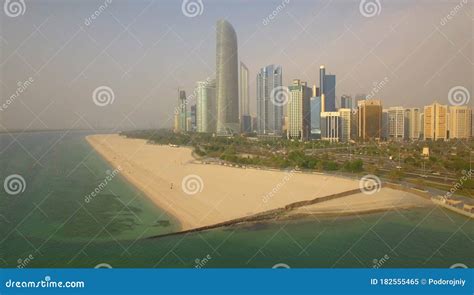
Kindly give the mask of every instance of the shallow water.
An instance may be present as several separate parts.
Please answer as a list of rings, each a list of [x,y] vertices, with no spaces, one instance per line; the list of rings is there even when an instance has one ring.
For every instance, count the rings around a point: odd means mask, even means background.
[[[436,207],[344,217],[325,217],[243,225],[203,232],[156,239],[144,239],[151,236],[175,231],[179,228],[176,220],[158,208],[146,197],[118,174],[94,197],[86,199],[107,177],[112,175],[113,170],[84,140],[85,132],[40,132],[22,134],[0,135],[0,177],[2,181],[11,174],[19,174],[25,179],[26,187],[24,192],[13,196],[0,189],[0,267],[93,267],[104,262],[113,267],[271,267],[278,263],[284,263],[291,267],[448,267],[456,263],[474,266],[472,251],[474,244],[474,222],[466,218]]]

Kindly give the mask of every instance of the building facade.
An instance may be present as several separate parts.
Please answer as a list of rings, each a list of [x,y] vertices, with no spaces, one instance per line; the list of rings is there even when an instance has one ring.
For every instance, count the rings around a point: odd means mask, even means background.
[[[344,108],[351,109],[353,108],[352,97],[348,95],[342,95],[341,98],[341,103],[340,108]]]
[[[342,130],[340,112],[321,112],[321,139],[326,140],[332,142],[339,142],[341,138],[341,134]]]
[[[405,131],[407,139],[412,140],[417,140],[420,138],[421,124],[420,120],[421,118],[420,113],[420,109],[418,108],[409,108],[405,110],[405,114],[406,122]]]
[[[352,134],[351,127],[351,122],[352,110],[349,108],[340,108],[338,111],[340,115],[340,122],[341,126],[340,141],[344,142],[348,142],[351,138],[351,132]]]
[[[238,66],[238,54],[237,37],[234,29],[230,23],[225,20],[218,20],[216,27],[216,87],[217,109],[217,135],[224,136],[240,133],[239,106]]]
[[[320,139],[321,137],[321,97],[312,97],[310,98],[311,118],[311,132],[310,137],[313,139]],[[314,89],[313,91],[313,95],[315,93]]]
[[[289,89],[289,100],[287,106],[288,125],[287,128],[287,138],[292,139],[307,140],[309,137],[311,125],[311,119],[310,100],[312,93],[312,89],[308,87],[306,82],[295,79]]]
[[[391,140],[399,141],[403,141],[405,137],[405,109],[402,107],[390,107],[388,110],[388,138]]]
[[[358,138],[365,141],[370,140],[380,140],[382,131],[382,105],[380,100],[372,99],[370,100],[359,101],[358,114]]]
[[[424,109],[424,140],[447,140],[448,132],[448,109],[446,105],[442,105],[436,102],[431,105],[425,106]]]
[[[196,105],[196,131],[202,133],[216,133],[216,119],[217,111],[216,92],[216,88],[215,79],[210,81],[197,82]]]
[[[472,130],[471,132],[472,124],[472,109],[467,106],[449,106],[449,112],[450,116],[449,117],[450,121],[449,136],[450,139],[469,139],[471,136]]]
[[[282,70],[281,66],[275,65],[269,65],[269,66],[262,68],[257,75],[257,86],[256,84],[257,92],[257,133],[261,135],[280,135],[282,131],[283,107],[283,103],[278,102],[278,98],[272,97],[272,94],[290,95],[287,93],[280,93],[283,91],[282,86]]]
[[[244,133],[250,133],[251,131],[250,105],[249,88],[249,73],[248,69],[245,64],[241,62],[240,65],[239,93],[240,95],[240,115],[241,131]]]

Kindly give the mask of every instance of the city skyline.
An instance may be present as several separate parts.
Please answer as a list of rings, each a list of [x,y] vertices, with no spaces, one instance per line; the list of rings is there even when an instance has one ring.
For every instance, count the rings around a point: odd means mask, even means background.
[[[112,2],[93,20],[89,16],[99,9],[99,3],[85,3],[79,7],[69,3],[50,4],[40,1],[28,3],[27,14],[16,18],[2,17],[2,68],[1,88],[3,103],[17,91],[19,82],[34,81],[19,97],[17,101],[1,111],[0,122],[5,129],[114,128],[123,129],[148,128],[170,128],[173,124],[173,110],[176,106],[176,88],[192,93],[196,82],[215,75],[215,21],[223,16],[233,24],[239,40],[239,56],[249,69],[250,113],[256,114],[256,84],[254,78],[259,68],[271,64],[280,64],[284,69],[283,85],[290,85],[295,77],[307,81],[310,87],[319,81],[319,66],[323,64],[337,77],[336,101],[343,95],[372,94],[386,106],[422,107],[435,101],[449,105],[448,94],[452,87],[463,86],[472,94],[472,40],[468,39],[472,6],[461,7],[453,18],[445,19],[459,2],[433,1],[429,7],[420,5],[419,1],[399,3],[383,2],[379,16],[366,17],[359,11],[359,1],[292,1],[280,9],[281,1],[269,1],[254,3],[250,9],[240,1],[228,1],[225,5],[215,1],[205,1],[200,15],[189,17],[183,14],[180,1],[142,2]],[[92,93],[100,86],[106,86],[113,90],[114,103],[100,108],[92,102]],[[439,55],[450,57],[446,60],[439,61]],[[22,120],[33,115],[32,120]],[[314,24],[325,23],[324,27]]]

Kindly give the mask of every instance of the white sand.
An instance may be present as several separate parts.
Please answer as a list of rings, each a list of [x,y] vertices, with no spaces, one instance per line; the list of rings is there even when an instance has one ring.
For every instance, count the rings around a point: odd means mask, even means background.
[[[122,168],[121,174],[150,198],[160,207],[173,215],[180,221],[183,230],[210,225],[282,207],[291,203],[311,199],[358,188],[358,181],[319,174],[285,173],[287,172],[228,167],[211,164],[198,164],[192,156],[190,148],[174,147],[159,145],[147,144],[145,140],[137,139],[129,139],[116,135],[94,135],[87,137],[87,141],[113,166]],[[196,194],[186,194],[182,188],[182,182],[188,175],[197,175],[202,181],[196,180],[197,187]],[[357,202],[357,197],[345,200],[361,208],[374,208],[375,196],[367,196],[371,199]],[[331,205],[336,200],[325,203],[329,210],[339,210]],[[400,194],[402,192],[394,191],[387,195]],[[188,190],[193,191],[192,184]]]
[[[375,211],[382,211],[417,207],[421,207],[431,205],[430,201],[414,194],[388,188],[382,188],[380,191],[371,195],[360,193],[320,203],[295,209],[288,215],[299,214],[352,214]]]

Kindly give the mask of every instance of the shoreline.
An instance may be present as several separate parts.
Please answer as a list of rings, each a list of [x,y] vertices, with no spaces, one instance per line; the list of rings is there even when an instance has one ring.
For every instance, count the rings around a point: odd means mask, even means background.
[[[181,230],[176,233],[183,233],[231,225],[239,223],[271,219],[264,217],[277,213],[281,217],[296,219],[301,215],[335,216],[362,214],[423,206],[428,205],[417,199],[423,199],[408,192],[396,191],[390,188],[383,188],[377,197],[360,194],[359,181],[322,174],[310,174],[298,173],[290,174],[286,172],[247,168],[242,168],[196,163],[190,148],[177,147],[149,144],[146,140],[127,138],[115,134],[109,135],[89,135],[84,138],[94,150],[114,168],[121,167],[121,173],[124,178],[147,196],[154,204],[174,218]],[[201,181],[198,193],[190,195],[185,193],[184,178],[197,175]],[[350,206],[352,210],[347,211],[345,206]]]
[[[173,211],[169,209],[165,208],[166,204],[159,204],[153,199],[149,197],[146,191],[140,185],[136,183],[133,178],[128,177],[122,172],[118,174],[123,177],[123,179],[131,185],[137,190],[141,192],[148,197],[151,202],[155,204],[156,207],[172,217],[177,227],[181,230],[183,229],[183,223]],[[112,160],[103,153],[103,150],[98,149],[90,140],[91,135],[87,135],[89,136],[85,136],[85,140],[96,153],[107,163],[114,168],[118,168]]]

